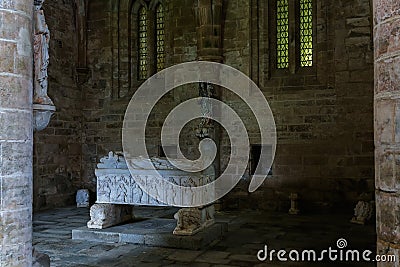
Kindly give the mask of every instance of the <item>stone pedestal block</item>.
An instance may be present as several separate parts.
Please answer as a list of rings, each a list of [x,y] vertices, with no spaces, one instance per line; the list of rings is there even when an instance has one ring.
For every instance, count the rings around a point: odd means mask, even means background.
[[[93,229],[102,229],[122,223],[130,220],[133,218],[132,213],[132,206],[126,205],[102,204],[94,204],[90,209],[90,214],[91,220],[87,223],[87,227]]]
[[[177,221],[177,225],[172,234],[179,235],[193,235],[207,227],[215,223],[214,218],[215,210],[213,205],[205,207],[201,208],[183,208],[178,211],[174,216]]]

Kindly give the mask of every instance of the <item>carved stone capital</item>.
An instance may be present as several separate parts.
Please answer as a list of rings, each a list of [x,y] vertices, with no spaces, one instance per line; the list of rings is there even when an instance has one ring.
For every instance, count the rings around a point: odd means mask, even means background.
[[[352,223],[361,224],[365,224],[366,222],[370,220],[374,212],[375,202],[373,201],[359,201],[356,206],[354,210],[354,216],[351,220]]]

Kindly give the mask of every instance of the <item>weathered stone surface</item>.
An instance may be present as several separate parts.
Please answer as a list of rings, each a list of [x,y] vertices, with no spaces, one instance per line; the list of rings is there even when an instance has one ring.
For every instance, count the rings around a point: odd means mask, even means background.
[[[4,176],[1,178],[3,185],[1,188],[1,192],[2,200],[0,210],[5,211],[8,209],[14,210],[21,209],[27,209],[27,210],[31,209],[32,204],[31,199],[24,196],[31,194],[32,186],[32,181],[31,177],[27,174],[16,174],[12,176]]]
[[[375,207],[375,202],[373,201],[359,201],[356,206],[354,210],[354,216],[351,220],[352,223],[361,224],[363,225],[369,221],[374,213]]]
[[[16,110],[10,114],[3,112],[0,113],[0,125],[8,125],[8,127],[1,127],[0,132],[0,139],[18,140],[23,140],[32,139],[32,134],[29,127],[26,127],[26,125],[31,123],[32,119],[31,116],[31,112],[18,110],[14,109]]]
[[[34,247],[33,251],[32,260],[32,267],[50,267],[50,257],[46,254],[38,252]]]
[[[174,190],[170,185],[170,183],[184,187],[196,187],[208,183],[209,177],[198,172],[194,173],[179,170],[164,158],[153,157],[150,159],[131,159],[131,172],[127,166],[123,156],[110,152],[108,156],[102,158],[95,172],[97,179],[97,203],[125,204],[140,205],[165,206],[172,203],[177,206],[182,206],[182,203],[189,203],[193,200],[178,190]],[[154,182],[160,185],[160,181],[155,180],[158,178],[152,173],[150,168],[153,164],[159,174],[163,179],[164,184],[158,187],[155,186],[149,187],[150,192],[145,192],[139,185],[138,180],[141,180],[144,184],[148,185]],[[208,192],[208,195],[203,195],[199,197],[207,197],[212,193]],[[164,204],[161,199],[167,199]]]
[[[8,139],[15,142],[7,142],[1,144],[1,153],[0,153],[2,160],[0,163],[0,174],[3,176],[12,176],[16,177],[20,175],[27,175],[28,179],[30,179],[30,175],[32,171],[32,144],[29,138],[23,139],[19,142],[18,143],[14,136],[13,136]],[[24,131],[27,132],[25,128]]]
[[[399,214],[400,200],[398,194],[382,192],[383,191],[377,191],[376,200],[376,206],[377,228],[377,232],[378,238],[384,241],[396,244],[400,244],[400,219],[398,215]]]
[[[107,228],[111,226],[131,220],[133,215],[132,210],[132,206],[126,205],[102,204],[94,204],[90,209],[90,214],[91,220],[87,223],[87,227],[93,229],[102,229]]]
[[[32,84],[28,80],[22,79],[18,77],[12,76],[6,76],[1,78],[0,87],[0,105],[5,108],[21,108],[28,109],[30,106],[29,102],[32,97],[30,94],[31,89],[27,90],[27,88],[32,88]]]
[[[396,85],[397,85],[400,80],[400,70],[399,65],[400,61],[400,57],[391,57],[389,58],[385,58],[380,60],[376,62],[376,67],[375,65],[376,70],[375,77],[376,91],[379,93],[396,93],[397,89]]]
[[[90,194],[88,189],[81,189],[77,191],[76,196],[76,203],[78,208],[83,207],[89,207]]]
[[[374,17],[375,23],[380,23],[386,21],[391,18],[395,16],[400,14],[400,4],[398,1],[394,0],[375,0],[374,3]]]
[[[382,149],[376,149],[376,164],[375,168],[376,174],[376,188],[383,191],[388,192],[398,192],[400,189],[400,183],[399,179],[400,171],[400,152],[393,150],[382,151]]]
[[[34,206],[36,210],[75,204],[75,191],[80,188],[89,188],[81,178],[82,133],[81,128],[82,109],[86,106],[81,103],[82,93],[76,82],[77,37],[73,2],[57,0],[58,1],[44,1],[43,8],[49,30],[51,34],[49,49],[50,62],[48,68],[48,95],[53,101],[57,109],[47,128],[39,132],[35,132],[34,163]]]
[[[377,247],[377,254],[384,257],[385,260],[378,263],[378,266],[383,267],[390,267],[399,265],[400,261],[400,251],[399,247],[393,247],[393,244],[388,243],[380,240],[378,238]]]
[[[215,220],[214,219],[215,209],[213,204],[209,206],[200,208],[183,208],[178,211],[174,216],[177,221],[177,225],[174,230],[172,234],[186,236],[191,236],[197,233],[214,224]]]
[[[222,222],[218,222],[206,228],[194,235],[190,236],[181,236],[173,234],[172,233],[176,225],[175,220],[162,218],[142,218],[138,221],[110,227],[104,230],[88,229],[85,227],[72,230],[72,239],[77,240],[82,240],[100,242],[137,244],[158,247],[162,247],[197,250],[200,249],[205,248],[213,242],[219,240],[225,236],[227,231],[227,223]]]
[[[282,212],[266,212],[250,210],[244,210],[232,212],[219,212],[216,217],[218,222],[208,230],[215,229],[221,221],[225,228],[205,233],[200,232],[194,236],[185,237],[171,234],[176,222],[172,219],[159,219],[170,223],[155,223],[155,217],[170,218],[176,209],[140,207],[135,208],[135,214],[141,219],[135,223],[119,225],[103,230],[88,229],[83,226],[87,220],[87,210],[68,207],[41,212],[34,215],[34,242],[39,245],[40,251],[50,255],[52,262],[52,266],[75,266],[79,265],[106,266],[129,266],[133,264],[139,266],[244,266],[272,266],[301,265],[310,266],[308,262],[288,264],[289,262],[281,264],[276,258],[271,262],[254,262],[257,258],[257,252],[267,244],[269,250],[283,248],[301,250],[310,249],[310,244],[313,244],[312,249],[319,251],[335,246],[339,235],[345,237],[348,243],[348,247],[362,250],[369,249],[375,253],[376,234],[374,224],[361,226],[348,223],[349,213],[308,214],[304,216],[292,216]],[[107,240],[106,233],[118,236],[139,233],[143,236],[145,232],[149,238],[153,236],[158,243],[138,246],[134,243],[124,243],[115,238]],[[358,263],[349,262],[349,266],[375,267],[377,262],[363,262]],[[72,229],[74,237],[77,231],[87,232],[79,240],[68,238]],[[339,266],[336,261],[329,264],[324,264],[317,263],[316,266]],[[187,245],[201,244],[202,241],[206,245],[202,248],[191,247]],[[100,233],[95,237],[97,242],[89,235],[88,231]],[[212,238],[211,248],[207,243],[208,237]],[[386,250],[379,250],[379,254],[386,255]],[[171,244],[170,248],[162,247],[163,244]],[[60,228],[64,230],[67,234],[61,233]],[[392,263],[386,266],[396,266]],[[184,244],[180,247],[173,245]],[[163,224],[169,227],[162,228]],[[223,237],[219,241],[217,237]]]
[[[398,67],[399,56],[397,55],[400,50],[399,27],[400,18],[397,16],[400,12],[400,4],[396,1],[376,0],[373,2],[375,12],[374,16],[376,34],[374,39],[375,43],[375,130],[376,158],[375,156],[376,177],[376,201],[378,248],[378,252],[383,252],[385,247],[385,255],[388,251],[398,256],[398,248],[400,243],[399,214],[399,205],[400,200],[399,191],[400,187],[399,182],[399,152],[397,147],[400,140],[400,111],[398,97],[399,93],[399,89],[397,85],[399,81],[400,71]],[[377,266],[391,266],[398,265],[398,257],[395,264],[391,263],[379,262]]]
[[[32,7],[33,1],[3,0],[0,3],[0,115],[0,181],[1,185],[0,202],[0,242],[2,246],[0,253],[0,261],[2,266],[32,266],[32,261],[32,141],[32,112],[31,108],[32,82],[32,43],[31,39],[32,19]]]

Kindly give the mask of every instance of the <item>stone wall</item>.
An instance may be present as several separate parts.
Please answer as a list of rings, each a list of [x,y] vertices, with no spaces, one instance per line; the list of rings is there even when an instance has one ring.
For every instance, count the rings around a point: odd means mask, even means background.
[[[241,0],[226,1],[224,9],[224,30],[223,34],[224,62],[246,73],[259,84],[270,104],[275,117],[278,133],[278,148],[273,168],[273,177],[265,183],[261,189],[252,194],[247,194],[248,173],[238,187],[223,200],[226,208],[245,207],[268,209],[286,209],[289,204],[289,192],[299,192],[303,209],[334,207],[344,207],[350,211],[361,193],[370,193],[372,198],[374,180],[373,155],[373,59],[371,40],[371,14],[368,0],[354,1],[317,1],[315,66],[310,71],[293,75],[276,74],[267,62],[270,57],[267,14],[269,7],[259,1]],[[91,73],[89,81],[85,86],[83,101],[84,105],[82,182],[93,190],[95,185],[94,172],[95,163],[110,150],[121,150],[121,129],[124,112],[132,94],[140,83],[131,83],[132,88],[120,87],[126,73],[126,44],[117,41],[127,37],[123,28],[114,22],[118,11],[116,1],[103,1],[90,2],[88,24],[88,56]],[[192,1],[180,0],[170,0],[168,4],[166,35],[167,65],[195,60],[197,43],[192,5]],[[153,113],[148,136],[150,154],[158,154],[159,132],[162,120],[173,106],[191,96],[197,96],[196,85],[178,89],[161,102]],[[232,105],[245,121],[253,144],[259,143],[258,132],[248,108],[234,96],[224,91],[221,98]],[[193,156],[197,141],[192,130],[195,124],[191,123],[182,134],[186,151]],[[228,143],[225,136],[221,142],[222,159],[227,159]],[[126,16],[126,10],[120,12],[120,16]]]
[[[276,73],[265,61],[272,56],[268,54],[268,32],[260,28],[254,29],[258,24],[267,25],[267,21],[248,22],[239,19],[247,12],[266,15],[266,6],[248,5],[249,9],[228,10],[225,33],[225,62],[249,74],[259,85],[269,102],[275,117],[278,135],[278,143],[272,178],[266,181],[261,189],[251,194],[247,193],[248,180],[243,181],[225,200],[226,207],[245,207],[267,209],[287,209],[289,204],[288,197],[291,192],[299,192],[301,208],[305,210],[343,207],[350,212],[362,193],[369,193],[369,198],[373,198],[374,177],[373,158],[373,55],[371,41],[371,14],[369,1],[339,1],[317,1],[317,7],[315,67],[306,73],[284,74]],[[235,106],[251,125],[255,124],[253,117],[239,100],[231,96],[224,100]],[[252,144],[258,142],[257,130],[250,126],[250,136]],[[251,46],[251,63],[246,62],[246,52]],[[228,28],[232,23],[237,28]],[[235,1],[230,1],[228,5],[234,5]],[[229,145],[224,141],[223,146]],[[242,29],[240,25],[247,25]],[[249,33],[253,38],[248,38]]]
[[[43,6],[48,26],[51,34],[50,44],[49,85],[48,94],[53,101],[57,109],[50,122],[48,128],[34,134],[34,209],[42,209],[67,205],[74,203],[76,188],[80,186],[81,176],[81,113],[82,107],[81,92],[76,83],[77,42],[74,12],[74,0],[56,0],[54,1],[46,1]]]
[[[119,13],[127,20],[128,14],[127,5],[118,6],[117,1],[103,1],[90,2],[89,8],[88,25],[88,65],[91,73],[88,81],[84,86],[83,102],[87,104],[83,108],[83,148],[82,175],[86,187],[95,190],[96,181],[94,173],[96,162],[110,151],[122,151],[121,139],[122,123],[127,106],[134,91],[141,85],[137,80],[135,68],[131,78],[131,89],[124,89],[127,80],[123,78],[127,75],[128,62],[125,39],[134,37],[126,29],[128,23],[122,21],[119,28],[115,18]],[[196,59],[196,33],[191,0],[181,0],[179,1],[165,1],[166,13],[166,28],[175,29],[172,33],[166,32],[166,66]],[[149,153],[154,156],[159,154],[159,138],[160,126],[168,111],[186,95],[197,95],[197,91],[187,93],[183,87],[180,93],[174,92],[165,97],[155,108],[150,116],[149,129],[147,136]]]
[[[391,254],[396,256],[396,263],[382,262],[378,263],[378,267],[389,266],[399,266],[399,254],[400,234],[399,229],[399,188],[399,135],[400,137],[399,126],[400,117],[399,108],[399,92],[400,70],[399,66],[400,56],[400,41],[399,43],[400,30],[399,25],[400,3],[396,1],[374,0],[375,38],[375,138],[376,197],[378,254]]]

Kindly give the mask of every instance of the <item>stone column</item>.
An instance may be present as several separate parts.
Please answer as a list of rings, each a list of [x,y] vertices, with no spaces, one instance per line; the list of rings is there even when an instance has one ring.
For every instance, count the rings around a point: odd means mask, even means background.
[[[32,123],[32,89],[33,85],[32,74],[33,70],[32,39],[32,22],[33,0],[0,0],[0,177],[1,189],[0,196],[1,200],[0,205],[0,266],[32,266],[32,138],[33,134]]]
[[[200,61],[207,61],[223,63],[222,50],[222,16],[223,0],[198,0],[194,2],[194,8],[196,19],[197,29],[197,59]],[[177,226],[173,233],[177,235],[193,235],[214,223],[214,218],[215,210],[214,203],[203,207],[189,208],[182,208],[173,216],[177,221]],[[203,118],[199,126],[196,134],[199,139],[209,138],[213,139],[218,149],[216,157],[212,165],[203,173],[212,173],[212,179],[218,178],[220,174],[220,146],[221,130],[219,125],[213,121]],[[221,99],[221,88],[213,84],[203,82],[199,84],[199,96],[203,97]],[[212,109],[209,102],[206,99],[202,104],[203,115],[211,115],[218,116],[219,111]]]
[[[197,59],[201,61],[208,61],[220,63],[223,63],[222,50],[222,16],[223,0],[198,0],[194,2],[194,8],[196,17],[197,45]],[[218,124],[212,121],[205,119],[203,119],[199,126],[197,136],[201,139],[208,137],[213,139],[217,145],[218,151],[214,163],[214,167],[217,177],[220,173],[220,134],[221,130]],[[199,83],[199,96],[221,99],[221,88],[213,84],[205,83]],[[214,113],[218,111],[205,111],[206,112]],[[204,106],[208,106],[208,104],[203,102]]]
[[[87,24],[88,0],[75,0],[75,20],[77,32],[77,41],[78,39],[77,49],[78,51],[76,60],[77,64],[76,72],[77,74],[77,80],[78,86],[81,86],[88,81],[89,77],[89,70],[87,66]]]
[[[375,52],[375,141],[376,197],[378,254],[394,254],[397,256],[396,265],[392,262],[382,263],[378,263],[378,266],[399,266],[400,240],[400,166],[400,56],[400,1],[386,0],[374,0],[374,30],[375,36],[374,40]]]

